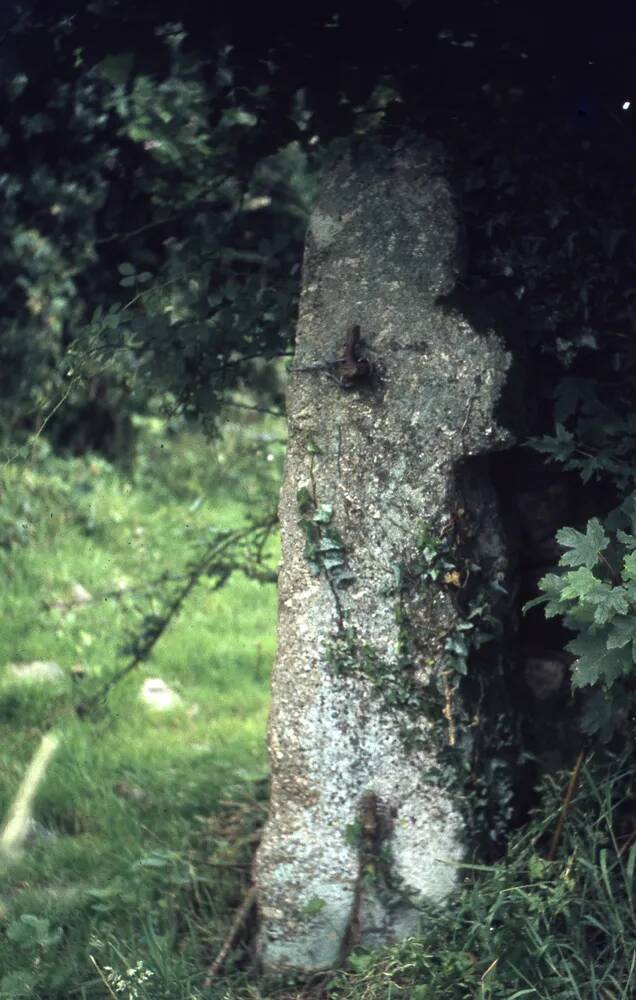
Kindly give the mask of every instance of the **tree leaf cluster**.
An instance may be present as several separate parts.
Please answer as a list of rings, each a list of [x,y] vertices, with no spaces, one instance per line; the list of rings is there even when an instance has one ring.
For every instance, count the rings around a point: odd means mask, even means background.
[[[157,393],[171,411],[215,421],[221,403],[248,378],[252,389],[281,404],[278,372],[267,360],[289,350],[297,305],[300,251],[313,185],[312,149],[300,129],[290,125],[289,141],[278,148],[249,152],[253,133],[266,131],[271,85],[266,74],[251,91],[237,85],[229,46],[198,54],[180,23],[155,23],[154,45],[146,51],[88,48],[79,23],[33,14],[20,19],[11,34],[19,59],[0,80],[3,215],[1,244],[3,329],[0,338],[0,417],[5,443],[37,430],[62,397],[67,412],[87,397],[88,387],[96,378],[119,389],[117,405],[133,412]],[[51,60],[45,76],[37,62],[46,40]],[[55,431],[63,412],[52,418],[48,431]]]
[[[585,732],[610,737],[617,728],[631,722],[635,693],[633,680],[636,661],[636,496],[632,495],[604,525],[596,517],[588,521],[585,532],[567,527],[557,532],[557,540],[564,549],[557,571],[544,575],[539,585],[542,595],[526,604],[526,609],[543,604],[546,617],[561,616],[566,626],[577,634],[565,646],[572,656],[572,684],[574,689],[584,689],[582,725]]]

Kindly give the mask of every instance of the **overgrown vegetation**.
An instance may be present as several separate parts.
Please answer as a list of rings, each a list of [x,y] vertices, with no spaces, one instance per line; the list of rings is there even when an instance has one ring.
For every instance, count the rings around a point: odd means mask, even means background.
[[[636,855],[633,801],[636,770],[630,756],[599,755],[588,763],[564,829],[558,860],[547,860],[547,847],[561,811],[563,788],[556,778],[547,780],[535,818],[511,840],[505,861],[489,867],[465,865],[462,888],[446,910],[424,914],[421,936],[376,955],[359,953],[351,957],[348,970],[337,977],[328,996],[345,1000],[383,1000],[407,997],[419,1000],[518,1000],[626,1000],[636,993],[636,916],[633,887]]]
[[[564,827],[559,860],[547,861],[541,844],[554,827],[562,786],[553,778],[536,817],[511,845],[506,861],[489,869],[467,869],[468,882],[449,913],[426,915],[423,936],[377,957],[357,955],[351,970],[313,992],[338,997],[626,998],[634,994],[632,764],[635,642],[634,401],[635,365],[633,131],[609,51],[591,98],[571,92],[567,73],[578,47],[539,17],[517,37],[503,17],[482,33],[471,5],[437,13],[427,4],[370,5],[363,24],[344,8],[326,17],[309,3],[293,15],[234,11],[215,22],[201,4],[158,3],[148,12],[109,1],[64,3],[16,5],[4,28],[0,81],[3,215],[0,364],[0,542],[4,579],[0,636],[3,660],[55,659],[65,666],[69,683],[46,693],[2,680],[0,711],[6,732],[0,806],[5,808],[42,731],[59,726],[65,739],[38,804],[37,819],[48,833],[2,881],[1,983],[6,997],[137,996],[141,998],[198,996],[205,966],[224,938],[229,914],[240,900],[264,797],[265,673],[272,650],[273,591],[230,574],[237,565],[262,580],[251,548],[225,563],[218,550],[246,512],[258,517],[272,504],[280,446],[273,426],[246,449],[226,437],[211,458],[181,418],[219,430],[221,414],[283,405],[275,357],[292,349],[304,225],[321,162],[332,153],[421,133],[441,139],[454,155],[472,256],[456,298],[473,320],[506,335],[530,374],[509,413],[544,456],[600,485],[604,500],[593,518],[574,515],[556,536],[565,553],[541,582],[544,608],[571,628],[572,679],[584,734],[623,755],[591,758]],[[346,558],[327,505],[300,498],[309,555],[337,589],[347,582]],[[185,705],[171,716],[150,716],[135,701],[140,678],[155,670],[181,692]],[[244,972],[231,973],[211,991],[220,998],[300,994],[286,985],[262,989]],[[125,662],[133,665],[109,695],[107,714],[76,719],[73,706],[99,692]],[[447,638],[455,672],[470,671],[467,645],[459,634]],[[365,665],[392,697],[412,696],[400,673],[393,688],[370,656]],[[187,597],[188,614],[163,635],[169,611]],[[72,596],[77,582],[93,594],[86,605]],[[123,662],[119,644],[126,633],[133,644]]]
[[[565,527],[557,533],[557,540],[565,550],[556,572],[545,575],[539,585],[544,594],[527,604],[529,608],[543,603],[547,617],[561,616],[568,627],[578,635],[565,646],[574,657],[572,668],[572,684],[575,689],[583,689],[586,695],[581,720],[583,731],[609,740],[617,731],[630,732],[633,724],[634,693],[632,677],[636,656],[636,517],[634,509],[634,498],[630,496],[605,522],[605,528],[596,517],[588,522],[585,533]]]
[[[630,758],[598,754],[587,763],[565,822],[556,860],[547,860],[566,785],[557,775],[548,781],[534,819],[512,840],[505,860],[491,867],[466,865],[461,889],[447,911],[423,913],[422,936],[376,954],[354,953],[343,971],[307,986],[285,982],[258,983],[239,941],[249,942],[249,923],[210,989],[202,990],[205,972],[224,942],[231,917],[247,890],[251,857],[265,813],[266,771],[264,748],[268,666],[273,650],[273,588],[235,578],[217,595],[203,582],[190,598],[186,613],[159,642],[150,661],[112,690],[108,712],[95,720],[75,718],[72,709],[84,687],[101,683],[120,663],[118,648],[137,581],[147,584],[149,561],[159,577],[166,564],[174,566],[175,538],[184,555],[190,540],[211,527],[234,525],[249,498],[262,497],[275,478],[281,450],[275,426],[229,431],[216,448],[188,433],[167,435],[160,421],[148,421],[140,430],[143,445],[135,484],[98,457],[59,460],[41,448],[29,467],[9,466],[3,473],[4,574],[2,646],[5,659],[54,658],[69,672],[64,686],[44,690],[4,680],[0,694],[4,731],[1,806],[3,814],[41,733],[53,726],[64,738],[36,804],[34,838],[25,857],[1,875],[0,997],[42,999],[121,996],[151,1000],[205,997],[250,1000],[299,997],[368,1000],[391,997],[571,1000],[628,1000],[636,986],[635,919],[632,887],[636,857],[633,804],[636,770]],[[143,677],[157,674],[181,694],[184,706],[166,715],[153,714],[136,700]],[[74,605],[71,588],[80,581],[94,601]],[[233,481],[220,475],[228,463],[241,477]],[[30,507],[16,505],[24,487]],[[71,679],[76,662],[86,674]]]
[[[41,999],[109,996],[98,967],[118,996],[194,997],[227,932],[227,919],[248,884],[251,856],[265,811],[267,780],[264,740],[269,667],[273,651],[274,587],[235,574],[220,592],[203,574],[181,615],[162,636],[149,659],[115,686],[99,714],[78,719],[74,706],[103,685],[122,664],[121,641],[147,623],[148,614],[162,611],[162,593],[206,534],[238,525],[255,501],[266,509],[279,475],[282,446],[276,424],[235,425],[214,448],[200,436],[184,432],[167,436],[162,421],[146,421],[142,428],[140,460],[134,482],[94,455],[67,461],[51,456],[42,445],[30,466],[10,466],[2,472],[3,554],[0,712],[3,722],[3,767],[0,782],[0,817],[4,815],[41,734],[53,729],[62,742],[36,801],[34,835],[23,858],[4,868],[0,882],[0,997]],[[55,660],[65,671],[61,682],[47,687],[10,678],[5,664],[34,660]],[[154,712],[138,700],[144,678],[160,676],[183,700],[173,712]],[[241,480],[223,475],[227,463]],[[76,596],[77,583],[91,596]],[[271,554],[260,567],[272,568]]]

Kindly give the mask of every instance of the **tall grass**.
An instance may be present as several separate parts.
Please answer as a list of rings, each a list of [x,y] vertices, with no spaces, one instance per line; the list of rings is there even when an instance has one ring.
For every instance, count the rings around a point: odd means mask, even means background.
[[[628,1000],[636,995],[636,912],[634,904],[636,763],[627,751],[620,756],[598,754],[585,765],[579,790],[565,825],[557,860],[545,860],[550,839],[558,817],[565,780],[551,779],[544,788],[540,810],[524,830],[512,839],[506,859],[490,867],[466,865],[461,871],[464,884],[444,910],[422,914],[422,935],[376,955],[353,955],[348,969],[335,978],[330,995],[345,1000],[375,1000],[408,997],[414,1000],[518,1000]]]

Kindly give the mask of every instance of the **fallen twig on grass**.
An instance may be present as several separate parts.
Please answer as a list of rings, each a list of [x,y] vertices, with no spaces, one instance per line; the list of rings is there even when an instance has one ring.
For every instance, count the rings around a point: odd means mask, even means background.
[[[117,998],[100,967],[93,955],[89,955],[89,959],[95,968],[98,974],[109,994],[115,1000],[117,1000]]]
[[[32,805],[38,789],[45,775],[48,766],[59,745],[60,739],[57,734],[50,732],[43,736],[37,751],[28,767],[22,782],[11,806],[6,823],[0,835],[0,854],[9,858],[19,856],[24,846],[32,816]]]

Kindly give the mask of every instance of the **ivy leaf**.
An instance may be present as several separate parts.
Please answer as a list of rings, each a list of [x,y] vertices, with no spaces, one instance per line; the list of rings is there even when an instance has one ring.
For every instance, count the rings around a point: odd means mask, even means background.
[[[307,441],[306,449],[309,454],[316,455],[322,455],[322,450],[312,438]]]
[[[297,492],[296,497],[300,513],[306,515],[313,511],[315,504],[312,495],[307,487],[301,487]]]
[[[343,560],[341,555],[332,556],[324,556],[323,560],[323,564],[326,571],[330,571],[342,566],[343,564]]]
[[[330,525],[328,531],[323,531],[322,537],[329,548],[337,549],[344,553],[344,547],[342,539],[338,530],[334,525]]]
[[[343,549],[340,539],[326,534],[320,538],[318,545],[318,551],[325,553],[338,553],[340,556],[340,561],[342,561]]]
[[[317,524],[329,524],[333,516],[333,504],[322,503],[312,518],[313,522]]]
[[[628,650],[613,648],[608,649],[608,635],[606,631],[594,634],[589,631],[582,634],[567,644],[566,648],[577,657],[572,676],[572,686],[576,688],[592,685],[602,681],[607,685],[613,684],[617,678],[630,672],[633,667],[633,659]]]
[[[446,639],[444,645],[444,649],[449,652],[459,656],[467,656],[468,652],[468,648],[466,643],[460,635],[453,635]]]
[[[597,518],[593,518],[588,522],[585,535],[573,528],[562,528],[556,533],[557,541],[564,547],[573,550],[563,554],[560,560],[560,565],[579,566],[585,566],[591,569],[595,566],[600,552],[608,546],[610,540],[605,534],[602,526]]]

